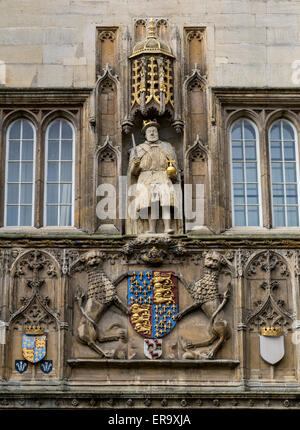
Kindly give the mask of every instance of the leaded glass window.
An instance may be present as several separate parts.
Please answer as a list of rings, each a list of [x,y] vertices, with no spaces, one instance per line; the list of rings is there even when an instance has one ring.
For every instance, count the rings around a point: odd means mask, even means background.
[[[35,151],[35,130],[32,124],[27,119],[19,119],[10,125],[7,132],[6,165],[5,202],[5,226],[33,226],[34,222],[34,191]]]
[[[233,226],[261,226],[261,209],[260,186],[259,180],[260,176],[259,161],[259,155],[257,141],[257,135],[255,127],[248,119],[240,119],[232,125],[230,134],[231,144],[231,166],[232,204]]]
[[[46,166],[45,197],[45,226],[73,226],[73,209],[74,191],[73,187],[74,171],[74,133],[72,125],[67,121],[63,119],[57,119],[49,125],[46,135]]]
[[[270,129],[269,135],[271,170],[272,204],[273,226],[278,227],[286,226],[288,227],[299,226],[298,182],[299,173],[298,172],[298,165],[297,144],[294,129],[291,123],[286,120],[282,119],[273,124]]]

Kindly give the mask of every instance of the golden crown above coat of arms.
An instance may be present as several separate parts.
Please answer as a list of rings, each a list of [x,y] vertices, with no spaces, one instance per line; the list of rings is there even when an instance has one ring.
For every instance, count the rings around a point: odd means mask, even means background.
[[[30,335],[43,335],[44,333],[44,328],[40,327],[42,326],[34,325],[26,325],[24,329],[25,334]]]
[[[282,328],[280,327],[274,327],[270,326],[272,327],[265,327],[261,328],[261,335],[264,336],[281,336],[282,334]]]

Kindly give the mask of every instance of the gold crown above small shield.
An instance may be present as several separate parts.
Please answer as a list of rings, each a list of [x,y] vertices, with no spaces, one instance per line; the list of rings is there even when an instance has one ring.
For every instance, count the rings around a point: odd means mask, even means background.
[[[24,327],[25,334],[30,335],[40,335],[44,334],[44,328],[40,327],[42,326],[34,325],[28,325]]]
[[[274,327],[270,326],[272,327],[265,327],[261,328],[261,335],[264,336],[281,336],[282,334],[282,328],[280,327]]]
[[[155,126],[155,127],[159,128],[159,124],[156,119],[151,119],[153,120],[145,120],[143,121],[143,125],[142,132],[145,133],[146,129],[151,126]]]

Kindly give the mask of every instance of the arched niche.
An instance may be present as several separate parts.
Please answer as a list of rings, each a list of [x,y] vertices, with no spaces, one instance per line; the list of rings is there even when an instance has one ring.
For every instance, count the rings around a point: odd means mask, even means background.
[[[169,36],[168,22],[164,19],[159,19],[157,22],[157,30],[159,38],[163,40],[167,40],[168,42]]]
[[[116,148],[113,147],[108,135],[104,145],[104,146],[99,149],[96,154],[96,159],[97,167],[96,165],[97,175],[97,195],[100,196],[101,201],[101,196],[98,186],[111,187],[114,191],[114,195],[110,195],[113,201],[111,201],[112,206],[117,210],[117,204],[116,199],[118,199],[118,187],[119,183],[118,179],[119,163],[119,153]],[[112,224],[116,227],[119,227],[116,212],[115,218],[111,219],[101,219],[97,218],[97,227],[103,224]],[[106,198],[106,195],[102,197]]]
[[[140,19],[135,22],[135,41],[137,42],[143,40],[146,36],[146,21],[142,19]]]
[[[9,301],[10,317],[8,324],[5,358],[7,365],[7,379],[27,381],[31,380],[40,381],[60,378],[61,354],[64,342],[61,329],[62,301],[63,290],[60,273],[59,266],[55,259],[47,252],[36,250],[30,250],[20,255],[11,268],[11,274],[9,292]],[[22,349],[22,338],[29,327],[38,327],[46,338],[46,354],[44,358],[52,362],[52,371],[48,374],[43,372],[39,362],[33,363],[27,361],[27,369],[23,374],[18,371],[15,364],[17,360],[24,360]]]
[[[191,230],[193,225],[195,227],[200,227],[207,224],[207,207],[209,195],[208,166],[208,153],[206,149],[199,139],[187,152],[187,167],[185,183],[189,184],[191,193],[188,191],[188,198],[192,197],[192,206],[191,208],[193,212],[197,212],[197,219],[191,225],[188,218],[187,210],[186,213],[186,227],[187,231]],[[184,193],[187,193],[186,189]],[[201,213],[198,213],[200,209]]]
[[[206,141],[207,131],[207,121],[206,102],[206,98],[205,85],[204,81],[196,77],[187,83],[187,107],[189,115],[189,124],[187,132],[189,135],[189,139],[192,140],[198,135],[202,140]]]
[[[101,143],[104,141],[106,136],[108,135],[115,139],[116,129],[116,114],[117,110],[116,95],[116,84],[110,79],[106,79],[102,81],[98,91],[99,120],[99,130],[98,137]]]
[[[183,188],[183,177],[182,173],[184,169],[183,146],[182,135],[178,134],[172,126],[170,116],[166,113],[160,117],[156,109],[153,109],[150,116],[146,119],[156,119],[159,124],[159,140],[170,143],[176,152],[178,163],[178,167],[181,177],[181,185]],[[134,123],[131,134],[125,135],[123,133],[122,150],[122,175],[124,176],[128,175],[128,170],[130,153],[133,147],[132,134],[134,135],[135,141],[137,146],[145,142],[145,137],[142,131],[144,117],[137,112],[134,118]],[[124,227],[126,234],[141,234],[144,230],[140,218],[134,227],[133,222],[127,217]],[[178,234],[183,232],[183,221],[181,216],[180,219],[176,220],[172,219],[171,222],[172,226]],[[163,223],[160,218],[157,223],[158,232],[163,233]],[[127,205],[127,209],[131,199],[127,199],[130,201]],[[128,183],[130,183],[129,176],[128,179]]]
[[[245,356],[247,361],[248,377],[251,381],[265,381],[286,380],[287,374],[289,381],[294,381],[296,377],[296,365],[295,346],[293,342],[292,324],[293,322],[293,279],[289,265],[285,258],[277,252],[267,250],[259,252],[247,263],[244,271],[245,277],[245,304],[246,326],[246,352]],[[277,363],[273,365],[266,361],[261,354],[260,341],[262,334],[262,328],[274,327],[280,329],[284,338],[284,343],[285,353],[282,359]],[[276,343],[274,347],[276,350]]]

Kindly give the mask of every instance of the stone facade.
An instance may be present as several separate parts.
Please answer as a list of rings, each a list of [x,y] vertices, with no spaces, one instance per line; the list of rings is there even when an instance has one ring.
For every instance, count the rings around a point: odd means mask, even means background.
[[[268,129],[273,122],[283,118],[292,122],[299,136],[300,130],[300,99],[298,70],[300,59],[300,5],[298,1],[264,0],[193,0],[160,2],[138,1],[69,0],[44,2],[10,0],[0,2],[0,146],[5,149],[9,126],[15,120],[26,119],[34,125],[36,140],[35,197],[32,226],[6,227],[4,214],[7,155],[4,149],[0,152],[0,320],[0,408],[120,408],[124,407],[217,408],[299,408],[299,306],[300,244],[299,227],[275,228],[272,218],[268,140]],[[121,213],[125,203],[121,179],[127,176],[132,132],[140,145],[143,121],[151,119],[157,115],[162,140],[168,142],[176,152],[182,185],[192,184],[190,200],[195,211],[199,199],[195,192],[196,185],[203,187],[201,222],[192,228],[187,217],[182,220],[182,228],[169,235],[161,233],[162,225],[158,223],[157,233],[134,235],[129,231]],[[230,130],[233,122],[243,118],[251,120],[257,127],[261,164],[262,222],[260,227],[233,227],[230,169]],[[69,227],[46,227],[44,221],[45,147],[48,125],[60,117],[70,122],[75,130],[74,223]],[[102,184],[109,184],[116,189],[116,215],[108,220],[99,219],[96,209],[100,200],[95,190]],[[41,336],[46,336],[45,358],[34,361],[24,360],[23,339],[26,333],[42,345]],[[282,359],[271,364],[268,356],[275,348],[274,337],[283,339]],[[152,31],[161,44],[159,50],[152,49],[150,59],[146,44]],[[143,68],[145,63],[152,72],[143,91]],[[158,69],[157,82],[153,77]]]

